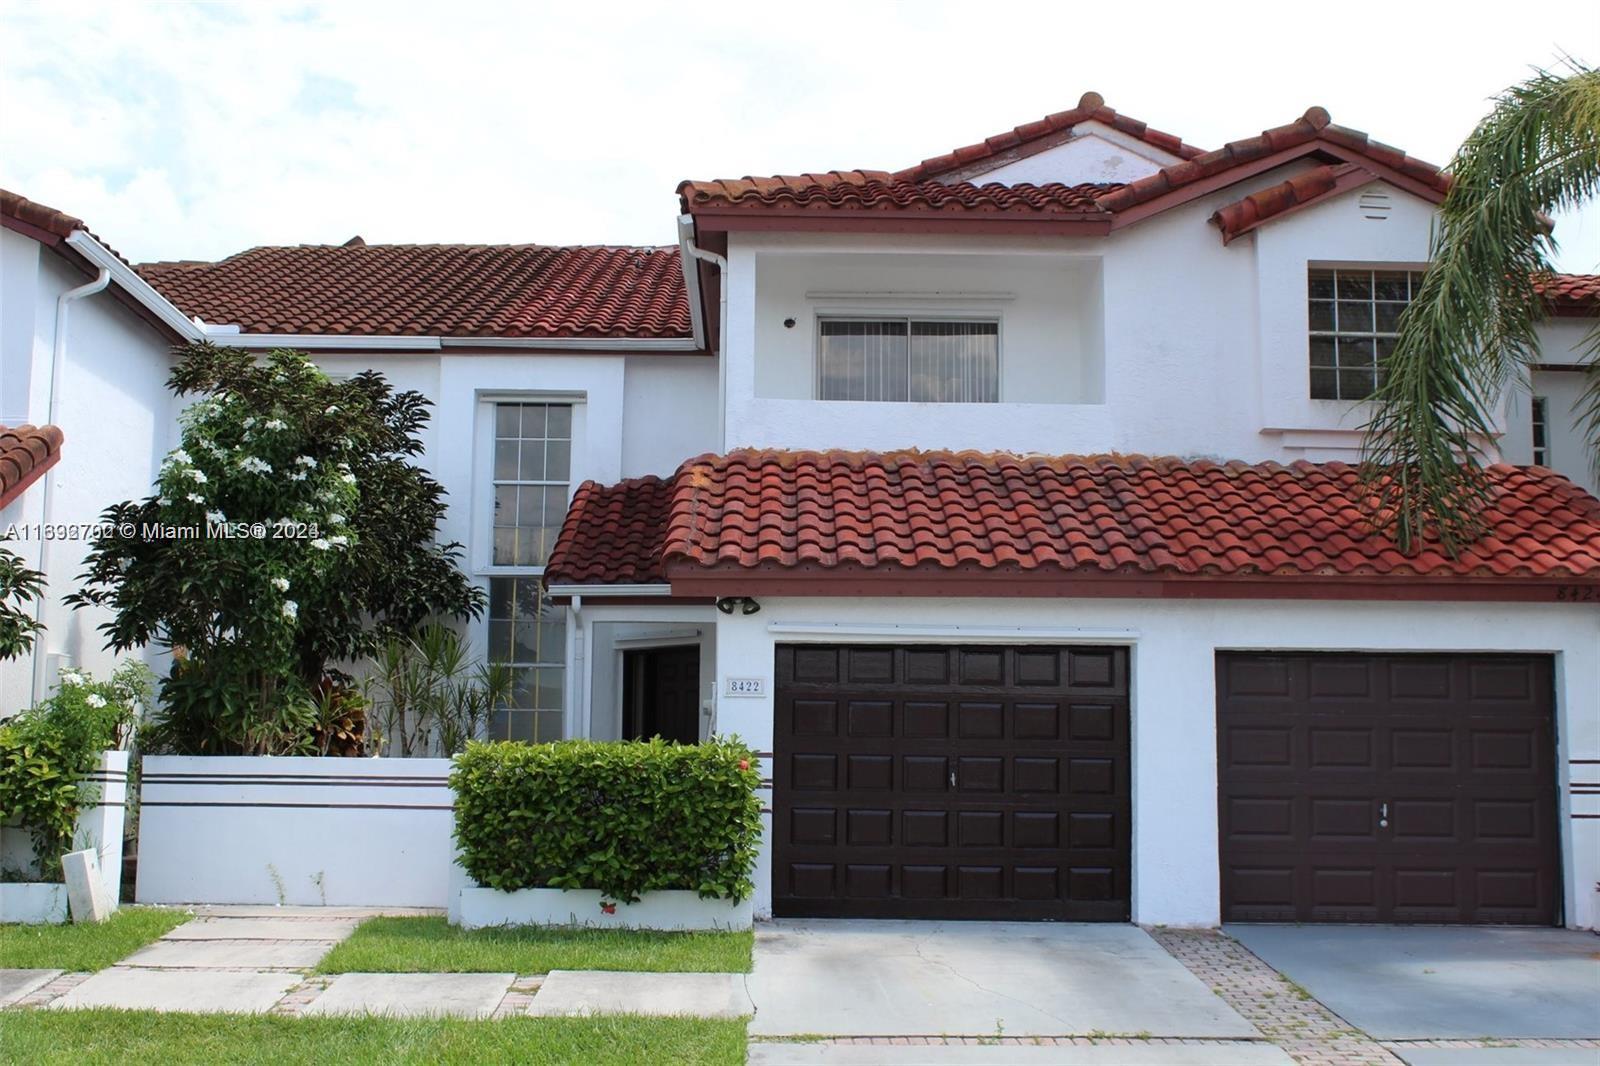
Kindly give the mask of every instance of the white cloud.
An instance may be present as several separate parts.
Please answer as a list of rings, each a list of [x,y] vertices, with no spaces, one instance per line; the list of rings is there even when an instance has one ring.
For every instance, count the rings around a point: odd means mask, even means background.
[[[1600,30],[1590,0],[1522,3],[1511,21],[1500,3],[1455,3],[1445,19],[1433,5],[1389,5],[1379,13],[1300,12],[1280,4],[1140,6],[1139,12],[1011,2],[1002,9],[964,4],[868,4],[826,7],[429,4],[425,5],[5,5],[0,12],[8,48],[0,74],[0,183],[80,216],[130,259],[212,257],[260,243],[341,242],[357,232],[370,241],[670,242],[679,179],[849,167],[896,168],[1067,106],[1092,87],[1117,108],[1207,148],[1295,118],[1310,104],[1413,154],[1442,163],[1487,107],[1487,97],[1563,51],[1600,61]],[[1576,271],[1600,268],[1600,224],[1563,224],[1563,266]]]

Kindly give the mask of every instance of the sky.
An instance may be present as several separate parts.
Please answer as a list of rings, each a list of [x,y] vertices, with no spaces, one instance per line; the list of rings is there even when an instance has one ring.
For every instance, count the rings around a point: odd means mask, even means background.
[[[1092,88],[1114,108],[1207,149],[1295,119],[1311,105],[1412,155],[1443,164],[1502,89],[1566,55],[1600,64],[1600,5],[1593,0],[1320,5],[1135,1],[1117,5],[870,2],[828,4],[392,3],[0,3],[0,185],[79,217],[129,259],[218,258],[257,244],[419,242],[672,244],[679,180],[839,169],[896,169],[1067,107]],[[1600,203],[1557,220],[1562,270],[1600,272]]]

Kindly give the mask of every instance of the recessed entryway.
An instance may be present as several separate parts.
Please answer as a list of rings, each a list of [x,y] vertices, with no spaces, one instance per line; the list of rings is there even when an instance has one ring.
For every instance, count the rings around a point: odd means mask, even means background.
[[[700,737],[700,648],[698,644],[644,648],[625,651],[623,655],[623,689],[624,739],[647,739],[658,736],[666,740],[687,744],[699,743]]]
[[[1130,903],[1130,804],[1128,651],[1122,647],[887,645],[799,645],[780,645],[776,652],[773,907],[777,916],[1127,921]]]
[[[1220,653],[1217,658],[1221,892],[1224,921],[1497,924],[1551,925],[1558,920],[1560,891],[1552,664],[1550,656],[1289,653]]]

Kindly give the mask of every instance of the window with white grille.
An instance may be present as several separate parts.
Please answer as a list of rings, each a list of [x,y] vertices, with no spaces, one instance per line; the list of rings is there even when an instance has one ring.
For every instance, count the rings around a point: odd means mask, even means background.
[[[1383,363],[1394,349],[1401,315],[1420,287],[1423,274],[1414,270],[1338,269],[1310,269],[1308,281],[1309,313],[1310,397],[1317,399],[1360,400],[1371,396],[1383,379]]]

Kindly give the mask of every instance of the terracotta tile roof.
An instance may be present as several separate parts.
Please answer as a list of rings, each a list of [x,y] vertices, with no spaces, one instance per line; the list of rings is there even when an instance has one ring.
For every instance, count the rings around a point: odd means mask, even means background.
[[[23,224],[55,237],[64,238],[76,230],[86,228],[81,220],[62,211],[40,204],[9,190],[0,189],[0,219]]]
[[[1107,191],[1120,187],[1115,184],[1046,185],[948,183],[931,180],[907,180],[883,171],[836,171],[826,173],[681,183],[678,191],[686,212],[711,206],[742,208],[749,210],[792,209],[807,210],[902,211],[911,210],[992,215],[1103,215],[1096,200]]]
[[[1555,274],[1534,280],[1535,289],[1544,296],[1554,314],[1559,316],[1590,317],[1600,316],[1600,274]]]
[[[1257,191],[1216,211],[1209,220],[1222,231],[1224,243],[1228,243],[1266,221],[1311,203],[1335,191],[1347,183],[1364,183],[1377,179],[1372,173],[1354,164],[1324,164],[1295,175],[1286,181]]]
[[[650,584],[666,582],[661,550],[666,532],[666,518],[670,509],[675,481],[650,475],[605,487],[590,480],[577,489],[546,569],[546,580],[552,583]]]
[[[897,172],[892,176],[899,181],[918,182],[959,173],[964,177],[976,168],[992,168],[1070,139],[1074,126],[1091,121],[1098,122],[1142,141],[1168,154],[1187,159],[1203,154],[1203,149],[1183,143],[1180,138],[1149,127],[1143,122],[1121,114],[1106,106],[1101,95],[1093,91],[1084,93],[1076,107],[1012,129]]]
[[[369,245],[353,242],[345,246],[317,245],[254,248],[214,263],[151,263],[137,267],[141,275],[180,309],[211,324],[237,324],[244,333],[295,333],[390,336],[690,338],[690,316],[678,251],[674,248],[647,247],[503,245]]]
[[[62,431],[54,425],[36,426],[27,424],[9,428],[0,426],[0,508],[8,505],[17,498],[59,460],[64,437]]]
[[[1297,147],[1320,144],[1328,147],[1336,158],[1350,153],[1399,174],[1442,196],[1448,187],[1448,179],[1437,166],[1408,156],[1400,150],[1372,140],[1363,132],[1332,124],[1327,110],[1313,106],[1298,120],[1228,144],[1139,179],[1099,198],[1101,206],[1113,212],[1122,212],[1187,186]]]
[[[1489,534],[1455,560],[1432,547],[1408,557],[1367,524],[1357,468],[1341,463],[1249,464],[1118,455],[1046,457],[964,452],[861,453],[745,450],[689,460],[666,487],[659,479],[580,490],[562,532],[548,578],[561,583],[607,583],[664,573],[673,581],[726,571],[983,573],[1081,577],[1245,577],[1600,580],[1600,502],[1559,475],[1541,468],[1493,467]],[[607,566],[614,557],[625,565],[614,574]]]

